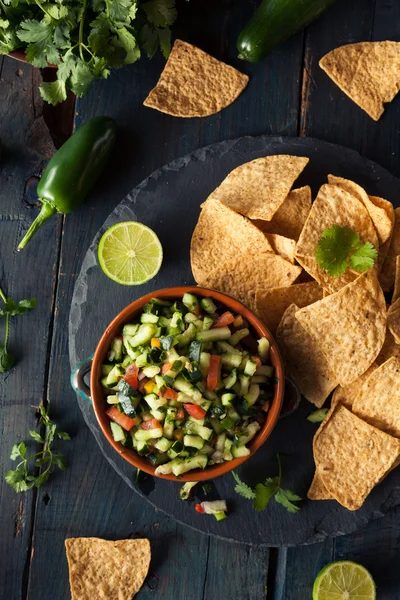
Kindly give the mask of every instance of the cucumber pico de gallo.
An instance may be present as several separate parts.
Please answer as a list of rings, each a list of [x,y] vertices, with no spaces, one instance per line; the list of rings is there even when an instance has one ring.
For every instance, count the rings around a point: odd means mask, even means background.
[[[102,365],[102,384],[110,406],[106,412],[114,440],[134,449],[156,467],[155,475],[172,474],[177,477],[191,470],[250,455],[247,445],[260,429],[265,420],[274,391],[274,367],[269,364],[269,341],[265,338],[254,340],[243,317],[215,304],[211,298],[200,298],[186,292],[182,299],[172,302],[154,298],[145,306],[138,320],[123,327],[122,336],[114,337],[107,358],[108,362]]]

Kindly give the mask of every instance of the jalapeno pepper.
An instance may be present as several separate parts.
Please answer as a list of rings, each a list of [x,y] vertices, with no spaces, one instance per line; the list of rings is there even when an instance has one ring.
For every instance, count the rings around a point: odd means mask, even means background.
[[[95,117],[77,130],[56,153],[47,166],[36,189],[42,205],[41,211],[18,246],[18,250],[24,248],[35,233],[47,219],[58,213],[67,214],[79,207],[85,200],[90,190],[102,172],[114,145],[116,137],[116,129],[115,122],[110,117]]]

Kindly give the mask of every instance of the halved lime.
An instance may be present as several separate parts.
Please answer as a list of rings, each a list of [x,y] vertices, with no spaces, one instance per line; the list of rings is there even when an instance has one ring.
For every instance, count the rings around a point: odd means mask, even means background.
[[[315,580],[313,588],[313,600],[376,600],[376,589],[375,584],[369,572],[361,565],[351,561],[338,561],[329,564],[322,569]]]
[[[158,272],[162,264],[163,254],[161,243],[153,230],[141,223],[133,221],[125,221],[112,226],[101,237],[98,249],[98,256],[100,265],[104,273],[110,278],[118,283],[131,286],[143,284],[153,278]]]

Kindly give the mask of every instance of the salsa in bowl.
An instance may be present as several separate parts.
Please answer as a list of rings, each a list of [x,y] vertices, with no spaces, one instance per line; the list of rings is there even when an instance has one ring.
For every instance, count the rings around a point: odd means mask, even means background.
[[[133,465],[148,473],[165,478],[184,481],[209,479],[233,469],[246,460],[262,445],[274,427],[280,412],[284,390],[283,368],[277,347],[270,333],[256,316],[239,302],[221,293],[203,288],[192,287],[161,290],[148,295],[129,306],[109,325],[95,352],[91,376],[91,386],[94,408],[101,427],[109,442]]]

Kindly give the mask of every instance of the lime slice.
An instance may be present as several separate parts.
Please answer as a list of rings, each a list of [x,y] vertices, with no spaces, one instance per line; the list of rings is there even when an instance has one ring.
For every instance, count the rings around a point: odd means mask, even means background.
[[[140,285],[152,279],[158,272],[162,263],[163,253],[161,244],[155,232],[142,223],[131,221],[114,224],[103,235],[98,246],[98,256],[101,268],[108,277],[122,285]]]
[[[339,561],[330,564],[323,568],[318,575],[314,583],[313,590],[313,600],[376,600],[376,590],[374,582],[369,572],[362,566],[351,561]]]

